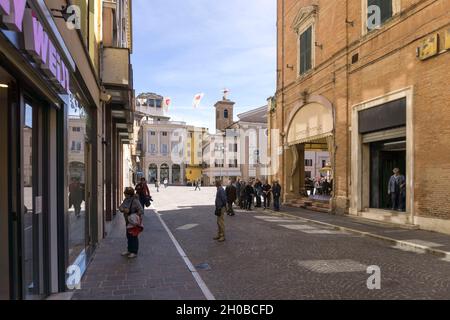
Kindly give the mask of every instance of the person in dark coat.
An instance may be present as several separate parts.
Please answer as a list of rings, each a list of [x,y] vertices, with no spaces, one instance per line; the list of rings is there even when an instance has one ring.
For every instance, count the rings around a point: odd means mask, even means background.
[[[236,182],[236,186],[237,200],[236,198],[237,202],[237,205],[240,205],[240,201],[241,189],[241,181],[239,178]]]
[[[272,188],[270,184],[266,182],[265,182],[262,187],[263,196],[264,202],[264,209],[268,209],[270,208],[271,200],[271,196]]]
[[[73,207],[74,205],[75,215],[79,219],[81,215],[81,205],[84,199],[84,191],[82,187],[78,178],[73,178],[71,179],[71,183],[69,186],[69,208]]]
[[[245,209],[246,207],[246,196],[245,191],[246,185],[245,181],[241,181],[240,194],[240,199],[239,206],[241,209]]]
[[[148,205],[150,197],[150,192],[145,178],[143,176],[140,181],[141,182],[137,184],[135,189],[137,194],[139,198],[139,201],[143,209],[144,207],[144,210],[146,206],[146,202]]]
[[[227,186],[225,190],[227,198],[227,211],[229,216],[234,216],[235,214],[233,209],[233,205],[237,198],[237,190],[232,181],[231,180],[228,186]]]
[[[252,209],[253,200],[255,193],[254,187],[253,186],[253,182],[249,182],[246,186],[244,190],[245,190],[246,200],[245,208],[247,211],[251,211]]]
[[[216,180],[216,186],[217,190],[215,202],[215,207],[217,219],[218,231],[218,235],[213,239],[219,242],[224,242],[225,240],[225,221],[224,219],[226,211],[227,201],[226,193],[222,186],[222,182],[218,180],[217,182]]]
[[[255,207],[257,208],[261,208],[262,207],[262,203],[261,198],[263,196],[263,192],[262,188],[263,184],[262,183],[259,179],[257,179],[254,186],[256,199],[256,203]]]
[[[282,188],[278,181],[275,181],[272,187],[272,192],[274,199],[274,210],[276,211],[280,211],[280,200],[282,193]]]

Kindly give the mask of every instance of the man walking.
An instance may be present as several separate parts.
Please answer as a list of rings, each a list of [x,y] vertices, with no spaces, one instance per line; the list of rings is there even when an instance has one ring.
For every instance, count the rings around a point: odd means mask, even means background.
[[[405,203],[404,199],[406,196],[406,179],[404,175],[402,175],[399,168],[395,168],[393,171],[394,175],[390,179],[388,187],[388,193],[391,197],[392,206],[392,210],[405,211]]]
[[[272,192],[274,199],[274,210],[278,212],[280,211],[280,200],[282,192],[282,190],[281,186],[278,181],[275,181],[273,186],[272,188]]]
[[[145,211],[145,208],[150,206],[150,193],[145,177],[140,178],[140,183],[137,184],[135,188],[137,194],[139,198],[139,201],[142,207]]]
[[[233,209],[233,205],[236,200],[237,196],[237,190],[235,186],[234,185],[232,180],[230,180],[230,182],[228,186],[226,187],[225,191],[227,199],[227,212],[229,216],[235,216],[234,210]]]
[[[225,240],[225,222],[224,220],[226,211],[227,201],[225,190],[223,189],[221,181],[217,180],[216,182],[216,186],[217,190],[215,204],[215,215],[217,216],[218,234],[214,239],[215,240],[220,242],[224,242]]]
[[[200,192],[201,190],[201,181],[199,180],[196,181],[196,186],[195,191],[199,190]]]

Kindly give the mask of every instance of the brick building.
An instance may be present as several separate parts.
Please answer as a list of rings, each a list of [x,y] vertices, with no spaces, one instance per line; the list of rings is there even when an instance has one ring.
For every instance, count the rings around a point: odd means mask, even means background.
[[[403,224],[418,225],[424,229],[450,233],[449,191],[447,184],[450,173],[450,114],[445,112],[450,96],[450,74],[444,71],[450,62],[450,1],[386,0],[348,0],[339,2],[322,0],[278,0],[277,90],[269,119],[269,128],[280,130],[278,148],[271,147],[271,156],[279,156],[280,167],[272,177],[281,181],[285,191],[284,202],[301,203],[304,194],[304,155],[308,145],[316,143],[327,144],[333,171],[333,197],[329,205],[332,212]],[[405,212],[393,211],[387,191],[388,181],[395,167],[399,167],[406,178],[406,195],[403,201]]]

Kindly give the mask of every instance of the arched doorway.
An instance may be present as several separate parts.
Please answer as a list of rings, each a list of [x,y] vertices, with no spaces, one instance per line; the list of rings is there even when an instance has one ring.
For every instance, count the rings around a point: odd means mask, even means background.
[[[156,164],[152,164],[149,166],[148,181],[150,183],[155,183],[157,181],[158,177],[158,169]]]
[[[291,112],[286,130],[286,144],[289,148],[285,161],[285,167],[287,171],[285,174],[286,180],[287,201],[291,200],[297,203],[303,201],[308,205],[315,203],[320,207],[324,204],[330,205],[334,190],[333,186],[334,178],[333,174],[334,152],[334,118],[333,109],[330,102],[322,101],[327,99],[317,97],[319,101],[315,101],[311,98],[309,103],[299,106]]]
[[[168,165],[166,164],[162,164],[160,168],[161,181],[164,182],[165,180],[169,181],[169,175],[170,169]]]
[[[172,167],[172,183],[175,184],[180,184],[181,182],[181,166],[176,164],[175,163]]]

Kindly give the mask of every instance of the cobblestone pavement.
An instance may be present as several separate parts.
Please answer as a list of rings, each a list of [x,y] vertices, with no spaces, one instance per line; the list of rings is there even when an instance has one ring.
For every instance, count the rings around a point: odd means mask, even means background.
[[[236,217],[226,217],[226,243],[218,243],[212,240],[216,233],[217,228],[213,208],[215,188],[206,188],[196,192],[192,188],[172,187],[154,195],[155,206],[179,242],[194,265],[207,265],[209,270],[199,270],[200,275],[217,299],[400,299],[450,299],[450,263],[429,254],[422,254],[400,250],[382,241],[340,231],[295,219],[278,217],[272,214],[257,210],[250,213],[238,211]],[[381,290],[368,290],[367,285],[368,275],[367,266],[380,266],[381,272]],[[407,230],[408,234],[404,236],[410,239],[419,239],[422,232]]]
[[[82,289],[74,294],[73,300],[204,300],[205,298],[194,279],[156,215],[152,210],[147,210],[144,220],[145,232],[140,235],[140,250],[139,257],[132,261],[119,255],[126,249],[125,226],[124,219],[118,215],[114,220],[110,235],[99,246],[84,278],[81,285]]]
[[[155,207],[216,299],[224,300],[279,299],[450,299],[450,263],[432,255],[400,250],[385,242],[286,217],[280,217],[270,212],[256,211],[250,213],[238,211],[236,217],[226,217],[226,242],[220,243],[213,241],[217,228],[213,205],[216,188],[204,188],[200,191],[185,187],[170,187],[158,193],[151,187]],[[146,230],[141,237],[141,253],[138,259],[130,262],[119,256],[125,244],[123,221],[118,219],[111,235],[101,244],[82,284],[83,289],[75,294],[76,299],[204,299],[202,292],[169,238],[156,215],[152,213],[146,216]],[[367,288],[368,273],[367,268],[374,265],[381,267],[381,290],[371,290]],[[415,231],[408,230],[407,238],[421,239]],[[305,211],[305,215],[315,215]]]

